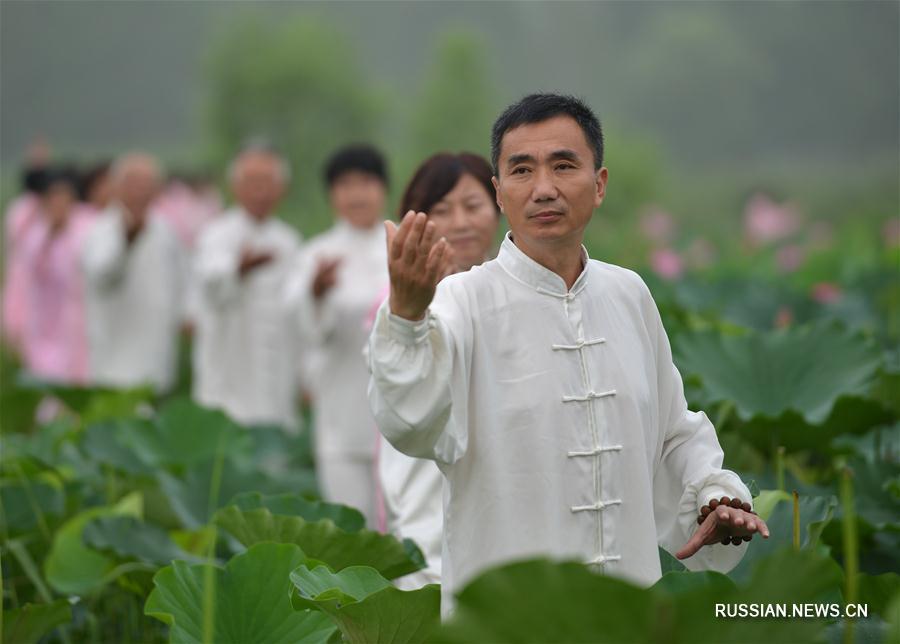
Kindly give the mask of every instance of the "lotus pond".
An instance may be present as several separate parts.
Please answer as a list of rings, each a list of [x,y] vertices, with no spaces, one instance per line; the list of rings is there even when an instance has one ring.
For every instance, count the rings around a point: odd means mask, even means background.
[[[3,366],[0,554],[2,558],[3,642],[30,642],[369,642],[900,642],[900,354],[897,349],[900,296],[897,248],[843,276],[840,299],[819,296],[811,283],[741,270],[650,282],[664,318],[692,408],[705,410],[716,425],[729,467],[741,473],[773,535],[768,541],[754,540],[741,564],[729,574],[687,572],[670,555],[660,552],[665,576],[649,589],[591,573],[577,562],[522,561],[485,572],[460,592],[454,618],[440,624],[438,586],[400,592],[390,581],[424,566],[416,544],[367,530],[359,511],[318,501],[309,436],[288,436],[275,427],[242,428],[217,411],[200,408],[182,395],[157,400],[149,392],[64,388],[26,380],[8,363]],[[714,604],[862,604],[868,608],[866,619],[716,618]],[[789,323],[774,324],[788,309]]]

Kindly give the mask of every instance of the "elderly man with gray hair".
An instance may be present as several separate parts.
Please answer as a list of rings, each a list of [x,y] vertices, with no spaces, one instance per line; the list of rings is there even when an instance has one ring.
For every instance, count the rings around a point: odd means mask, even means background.
[[[199,239],[195,260],[195,273],[198,301],[194,350],[194,398],[202,404],[220,408],[239,422],[250,425],[275,424],[290,430],[296,426],[295,405],[298,377],[295,343],[283,295],[284,283],[300,245],[299,235],[290,227],[274,217],[274,211],[284,194],[290,178],[288,163],[271,148],[261,143],[255,143],[242,149],[229,168],[229,178],[236,205],[206,227]]]
[[[84,244],[81,260],[85,278],[85,293],[89,351],[88,365],[89,379],[96,384],[118,387],[150,386],[159,391],[169,390],[174,382],[178,333],[182,312],[183,270],[181,252],[177,239],[166,223],[152,214],[151,205],[162,183],[163,171],[157,159],[145,153],[133,152],[120,157],[112,167],[113,201],[93,225]]]

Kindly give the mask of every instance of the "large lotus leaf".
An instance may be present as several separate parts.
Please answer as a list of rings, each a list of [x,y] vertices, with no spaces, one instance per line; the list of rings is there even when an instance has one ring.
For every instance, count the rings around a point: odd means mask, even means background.
[[[132,494],[122,499],[116,506],[93,508],[77,515],[61,526],[54,536],[50,552],[44,562],[44,571],[47,582],[60,593],[70,595],[82,595],[100,588],[108,579],[115,566],[114,560],[86,546],[83,542],[83,530],[91,520],[103,516],[141,516],[141,498],[139,494]]]
[[[809,327],[793,328],[766,333],[750,333],[738,336],[709,332],[683,334],[677,337],[673,347],[682,375],[698,375],[711,400],[733,402],[737,413],[744,421],[759,416],[775,419],[790,411],[796,412],[810,425],[823,424],[840,396],[866,396],[870,391],[882,361],[882,355],[873,342],[832,325],[817,324]]]
[[[2,641],[11,644],[35,644],[44,636],[58,626],[72,620],[71,605],[65,600],[58,600],[48,604],[25,604],[22,608],[16,609],[4,610],[2,636]]]
[[[868,605],[871,612],[886,617],[889,604],[892,598],[900,594],[900,575],[891,572],[877,575],[860,574],[858,579],[859,595],[858,599],[860,603]]]
[[[325,643],[336,629],[327,616],[317,611],[294,611],[289,594],[292,587],[289,574],[305,560],[304,553],[295,545],[267,543],[257,545],[232,558],[224,568],[203,564],[191,565],[177,560],[154,576],[154,588],[145,605],[145,613],[170,625],[170,642],[195,643],[210,641],[220,644],[272,644]],[[205,605],[212,605],[211,632],[204,633],[204,603],[208,580],[213,599]]]
[[[728,592],[715,584],[668,596],[674,605],[670,617],[664,612],[657,617],[658,622],[667,625],[664,631],[671,634],[659,640],[674,642],[700,642],[735,643],[756,642],[781,643],[812,642],[820,638],[826,626],[826,621],[821,619],[765,619],[715,618],[715,608],[717,604],[775,605],[784,604],[789,612],[794,604],[839,602],[842,571],[832,559],[809,550],[794,552],[789,547],[759,561],[748,583]]]
[[[20,535],[43,527],[47,529],[51,518],[63,515],[65,508],[65,492],[57,485],[29,479],[22,481],[0,481],[0,533],[9,536]]]
[[[323,564],[316,565],[306,564],[298,567],[289,575],[294,587],[292,602],[296,610],[311,609],[321,610],[332,618],[341,631],[344,641],[362,644],[411,644],[426,641],[439,622],[440,610],[440,586],[431,584],[414,591],[400,591],[371,567],[353,566],[335,573]]]
[[[823,620],[784,620],[724,619],[715,617],[715,604],[740,603],[813,603],[838,590],[842,573],[833,561],[816,553],[783,551],[761,561],[748,585],[734,588],[720,575],[705,573],[670,573],[669,580],[647,590],[613,578],[591,573],[584,565],[573,563],[552,563],[541,560],[514,563],[482,573],[458,594],[456,611],[431,640],[438,642],[611,642],[665,642],[673,644],[704,642],[755,642],[790,643],[813,641],[824,631]]]
[[[743,559],[728,575],[738,582],[748,581],[759,561],[782,549],[793,546],[793,498],[787,495],[779,497],[777,502],[771,510],[766,522],[771,535],[767,540],[757,536],[749,543]],[[832,519],[838,502],[835,496],[808,496],[802,495],[799,502],[800,522],[800,547],[806,549],[815,549],[818,545],[823,530]]]
[[[88,458],[97,463],[131,474],[141,475],[154,473],[155,467],[148,462],[149,456],[142,459],[143,453],[137,451],[129,442],[129,434],[140,432],[153,433],[153,426],[150,420],[135,418],[122,419],[105,421],[88,425],[81,443],[81,448]]]
[[[175,560],[199,561],[200,558],[183,551],[170,537],[164,529],[131,516],[104,516],[92,520],[84,527],[83,536],[84,543],[92,549],[112,555],[119,559],[134,559],[155,565],[166,565]]]
[[[835,453],[856,458],[868,464],[876,464],[880,462],[893,460],[891,455],[900,455],[900,422],[892,425],[876,428],[863,436],[843,435],[837,437],[831,441],[831,448]],[[900,393],[900,385],[896,390]]]
[[[175,399],[163,406],[152,425],[138,425],[123,437],[128,446],[150,464],[157,466],[190,466],[214,460],[219,454],[223,455],[248,449],[250,442],[245,431],[220,411],[201,407],[187,399]]]
[[[591,573],[583,564],[571,562],[556,563],[544,560],[534,560],[514,563],[489,570],[472,581],[457,595],[455,612],[430,641],[457,643],[486,642],[525,643],[568,642],[652,642],[659,601],[656,594],[614,578]]]
[[[810,425],[798,412],[788,411],[777,418],[770,418],[763,416],[756,416],[738,426],[741,437],[765,453],[772,453],[776,445],[784,446],[792,451],[810,449],[822,452],[828,450],[829,443],[836,437],[843,434],[864,434],[873,428],[893,421],[892,413],[875,400],[853,396],[841,396],[836,401],[827,419],[820,425]]]
[[[223,507],[238,494],[255,491],[263,494],[296,493],[308,493],[315,490],[315,473],[311,471],[300,471],[288,476],[275,478],[255,467],[241,466],[229,457],[222,462],[221,473],[215,477],[216,463],[208,462],[193,466],[179,476],[164,471],[157,473],[157,481],[168,499],[169,505],[184,527],[191,529],[197,529],[208,523],[217,509]],[[218,480],[218,489],[213,486],[214,478]]]
[[[346,532],[356,532],[365,528],[365,519],[361,512],[348,506],[311,500],[296,494],[270,495],[263,495],[257,492],[238,494],[229,505],[235,505],[242,510],[248,510],[266,508],[273,514],[289,516],[299,516],[308,521],[317,521],[323,519],[329,519]]]
[[[425,566],[424,558],[420,550],[409,540],[399,541],[392,536],[368,530],[346,532],[327,519],[311,522],[296,516],[273,515],[268,509],[242,510],[235,506],[229,506],[217,512],[214,520],[216,524],[228,531],[246,547],[261,542],[269,541],[297,544],[310,557],[327,564],[337,571],[355,565],[370,566],[390,580],[416,571]]]

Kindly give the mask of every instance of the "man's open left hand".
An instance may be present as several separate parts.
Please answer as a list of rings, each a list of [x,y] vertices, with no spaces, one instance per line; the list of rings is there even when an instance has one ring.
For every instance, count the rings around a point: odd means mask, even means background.
[[[675,554],[678,559],[686,559],[699,551],[701,547],[718,543],[723,543],[727,539],[736,545],[742,541],[749,541],[754,534],[759,534],[764,538],[769,538],[769,530],[765,522],[756,515],[744,510],[723,505],[719,505],[710,512],[687,543]]]

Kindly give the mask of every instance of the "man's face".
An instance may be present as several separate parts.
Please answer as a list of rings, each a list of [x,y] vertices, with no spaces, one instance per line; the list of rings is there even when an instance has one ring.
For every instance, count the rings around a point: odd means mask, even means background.
[[[506,216],[517,246],[527,253],[532,250],[539,254],[557,247],[581,244],[584,231],[591,218],[593,210],[600,205],[604,197],[607,174],[606,168],[595,170],[593,153],[582,130],[575,120],[567,116],[557,116],[542,122],[520,126],[506,132],[502,139],[498,165],[498,176],[494,178],[498,204]]]
[[[386,197],[385,187],[380,178],[370,173],[354,170],[341,173],[331,185],[329,192],[332,208],[338,215],[354,227],[367,229],[376,225],[381,219],[384,209]]]
[[[123,172],[118,184],[118,198],[125,207],[136,217],[143,218],[146,214],[149,207],[158,194],[160,187],[160,179],[154,166],[149,163],[135,161],[127,168]]]
[[[281,171],[280,162],[275,156],[262,153],[247,153],[239,159],[232,185],[232,190],[238,203],[254,218],[260,220],[266,218],[273,212],[283,195],[285,186]]]

